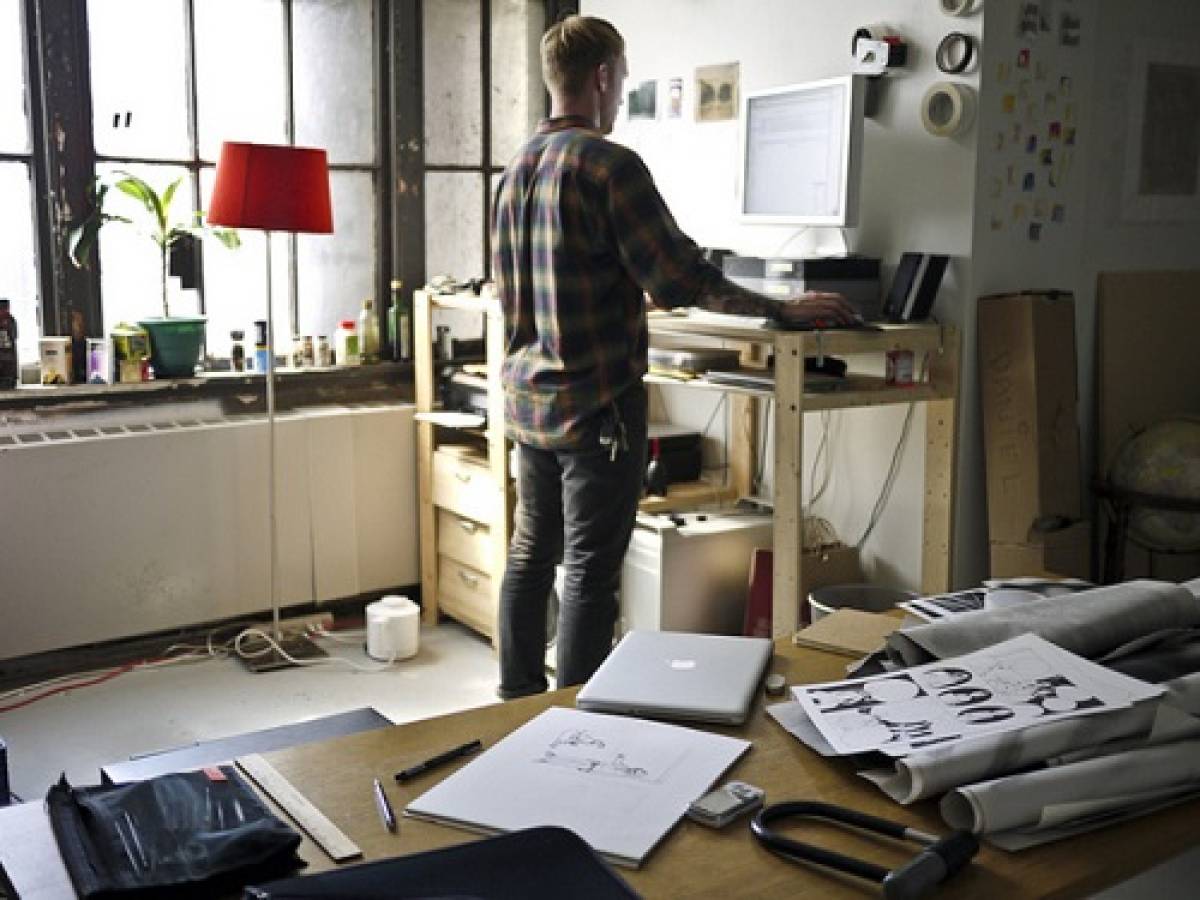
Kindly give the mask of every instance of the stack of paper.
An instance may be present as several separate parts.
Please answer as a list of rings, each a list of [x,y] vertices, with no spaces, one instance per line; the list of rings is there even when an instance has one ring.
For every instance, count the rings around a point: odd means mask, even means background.
[[[1163,694],[1163,689],[1123,676],[1083,659],[1033,635],[1023,635],[974,653],[882,675],[793,688],[793,693],[813,723],[837,753],[850,754],[878,751],[898,757],[929,747],[962,741],[986,734],[1019,730],[1052,720],[1108,712]]]

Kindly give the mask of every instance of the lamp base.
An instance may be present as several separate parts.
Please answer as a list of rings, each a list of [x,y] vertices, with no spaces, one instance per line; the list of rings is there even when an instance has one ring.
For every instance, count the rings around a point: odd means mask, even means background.
[[[265,640],[248,640],[242,645],[239,659],[251,673],[260,673],[295,667],[296,663],[281,654],[278,649],[269,645]],[[294,659],[304,661],[328,657],[328,653],[304,635],[296,634],[282,636],[277,642],[286,654]]]

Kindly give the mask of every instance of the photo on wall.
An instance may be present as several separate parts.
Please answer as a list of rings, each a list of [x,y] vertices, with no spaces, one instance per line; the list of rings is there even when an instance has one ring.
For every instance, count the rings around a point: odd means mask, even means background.
[[[641,81],[636,87],[628,91],[627,101],[628,119],[633,120],[654,120],[657,116],[656,102],[657,96],[657,82],[653,80]]]
[[[736,63],[698,67],[695,72],[696,121],[721,121],[734,119],[737,114],[739,93],[740,63]]]

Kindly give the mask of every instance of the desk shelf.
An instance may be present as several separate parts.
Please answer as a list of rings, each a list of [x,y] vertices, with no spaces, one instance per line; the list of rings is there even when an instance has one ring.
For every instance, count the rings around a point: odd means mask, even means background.
[[[702,379],[684,380],[655,375],[646,376],[648,383],[702,390],[720,390],[734,395],[733,416],[739,432],[748,438],[757,435],[758,403],[765,399],[774,400],[774,520],[773,629],[774,636],[790,635],[799,624],[801,574],[803,413],[813,411],[860,408],[919,402],[926,404],[925,481],[922,558],[922,592],[939,593],[950,589],[951,573],[960,343],[959,331],[954,326],[933,324],[885,325],[872,330],[816,331],[780,331],[711,316],[682,316],[652,313],[649,317],[651,345],[678,347],[695,338],[731,342],[742,351],[743,366],[762,368],[770,352],[775,357],[775,382],[772,390],[715,384]],[[911,350],[923,377],[919,383],[905,387],[885,384],[884,379],[851,371],[838,390],[805,390],[805,357],[880,355],[893,350]],[[754,449],[750,440],[730,441],[730,490],[734,496],[748,493],[753,474]]]

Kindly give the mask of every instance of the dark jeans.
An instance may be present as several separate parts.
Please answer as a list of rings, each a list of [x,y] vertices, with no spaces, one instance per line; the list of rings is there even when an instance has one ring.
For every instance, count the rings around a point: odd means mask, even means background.
[[[612,409],[603,410],[585,424],[585,445],[575,450],[542,450],[518,443],[516,516],[499,605],[500,667],[500,697],[510,699],[546,690],[545,645],[548,600],[559,561],[565,565],[565,583],[560,602],[557,638],[557,679],[559,687],[585,683],[611,650],[617,611],[621,568],[634,522],[646,464],[647,399],[644,387],[639,384],[623,392]],[[620,441],[620,429],[613,426],[617,416],[623,424],[625,441],[615,456],[601,438],[615,434]]]

